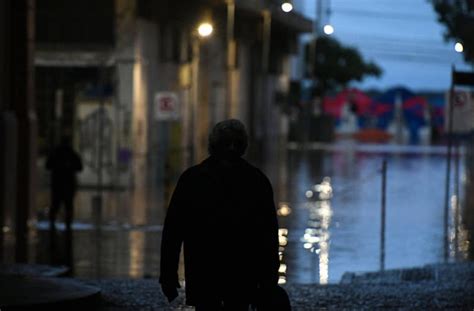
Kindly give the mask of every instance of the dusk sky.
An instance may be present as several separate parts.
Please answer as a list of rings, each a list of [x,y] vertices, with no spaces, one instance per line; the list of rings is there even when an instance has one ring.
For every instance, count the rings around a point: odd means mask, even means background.
[[[459,69],[467,69],[471,68],[463,60],[462,55],[454,51],[454,42],[445,42],[443,36],[444,26],[438,23],[435,13],[429,1],[421,0],[319,0],[324,2],[326,9],[329,5],[331,13],[329,17],[325,14],[326,22],[330,22],[335,28],[334,36],[345,44],[357,47],[365,59],[374,61],[382,67],[384,74],[380,79],[370,78],[355,84],[359,87],[383,89],[398,85],[403,85],[417,91],[424,90],[447,90],[450,85],[450,71],[453,64]],[[316,12],[316,0],[304,0],[302,10],[309,18],[314,19]]]

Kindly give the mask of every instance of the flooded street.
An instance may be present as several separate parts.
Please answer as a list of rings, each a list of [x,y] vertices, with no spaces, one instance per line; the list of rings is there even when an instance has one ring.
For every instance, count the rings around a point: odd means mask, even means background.
[[[390,146],[359,146],[355,148],[345,145],[336,145],[329,148],[319,145],[303,152],[290,149],[288,156],[288,194],[286,199],[292,212],[286,217],[281,217],[281,224],[287,231],[288,241],[285,251],[287,270],[286,281],[298,283],[319,283],[323,284],[338,282],[345,271],[376,271],[380,266],[381,212],[381,169],[383,159],[387,159],[388,167],[387,178],[386,249],[385,268],[411,267],[443,261],[443,209],[446,156],[442,147],[414,147],[394,148]]]
[[[338,283],[345,271],[374,271],[380,268],[381,210],[381,170],[383,158],[387,160],[386,235],[386,257],[385,265],[386,269],[417,266],[443,261],[443,219],[446,158],[445,147],[377,145],[355,145],[350,142],[342,142],[331,145],[310,144],[302,151],[299,146],[289,145],[286,151],[268,163],[274,168],[264,167],[273,182],[280,224],[280,283]],[[74,257],[74,274],[80,277],[157,277],[159,272],[160,245],[164,208],[156,187],[152,189],[118,190],[104,192],[105,201],[102,218],[102,225],[98,230],[95,225],[93,208],[88,203],[91,199],[92,191],[81,191],[76,198],[76,219],[73,226]],[[64,255],[61,250],[51,257],[49,251],[48,222],[39,215],[36,225],[37,230],[32,230],[31,260],[41,263],[60,262]],[[465,260],[468,256],[467,232],[463,230],[463,213],[458,213],[458,230],[451,230],[450,260]],[[466,175],[463,151],[460,155],[460,202],[463,209]],[[64,225],[61,221],[58,225],[59,243],[63,243]],[[455,222],[451,219],[451,229]]]

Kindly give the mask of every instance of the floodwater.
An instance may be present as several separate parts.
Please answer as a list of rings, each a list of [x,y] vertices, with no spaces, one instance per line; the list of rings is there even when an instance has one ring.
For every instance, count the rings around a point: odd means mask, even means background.
[[[382,161],[387,160],[386,197],[385,265],[387,269],[417,266],[444,261],[443,225],[446,166],[445,147],[414,147],[343,145],[315,145],[305,152],[289,150],[287,165],[288,170],[286,203],[279,208],[291,209],[291,213],[280,221],[288,240],[284,252],[287,282],[324,284],[338,282],[345,271],[374,271],[380,268],[381,239]],[[454,252],[454,230],[451,229],[450,257],[466,258],[466,232],[458,229],[458,252]],[[464,167],[460,160],[459,171],[464,179]],[[459,251],[463,246],[465,251]]]
[[[339,282],[345,271],[374,271],[380,269],[381,235],[381,221],[382,161],[387,160],[386,200],[385,265],[387,269],[438,263],[444,260],[443,220],[446,159],[445,147],[438,146],[356,145],[350,142],[342,142],[330,145],[311,144],[302,149],[296,145],[290,145],[263,168],[269,175],[274,187],[280,226],[280,283],[318,283],[323,284]],[[165,206],[154,201],[149,189],[135,189],[132,193],[117,189],[104,193],[109,200],[102,212],[101,227],[97,228],[94,221],[94,211],[88,202],[93,192],[84,190],[80,192],[76,201],[76,220],[73,226],[74,274],[83,277],[157,277],[159,273],[160,241]],[[459,155],[459,190],[457,194],[454,180],[451,187],[450,206],[451,215],[458,214],[457,218],[450,217],[450,260],[466,260],[469,256],[468,232],[464,229],[463,212],[467,181],[465,154],[462,149]],[[59,252],[53,256],[48,252],[48,223],[39,217],[32,232],[32,261],[43,263],[58,262],[65,256]],[[459,213],[456,213],[456,199],[459,198]],[[63,224],[58,223],[58,232],[62,232]]]

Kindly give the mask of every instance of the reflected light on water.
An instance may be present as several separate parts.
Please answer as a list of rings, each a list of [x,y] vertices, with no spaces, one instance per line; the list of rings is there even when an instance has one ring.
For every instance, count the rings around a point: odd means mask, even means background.
[[[143,275],[144,255],[145,233],[142,231],[135,230],[130,232],[129,238],[130,250],[130,256],[129,273],[130,277],[134,278],[138,278]]]
[[[313,187],[314,191],[319,193],[319,200],[315,202],[311,202],[306,205],[308,209],[309,215],[308,225],[302,238],[303,248],[313,253],[319,257],[319,284],[328,284],[329,280],[329,253],[330,235],[329,230],[332,214],[330,198],[332,198],[332,189],[330,177],[325,177],[321,183],[316,185]]]
[[[279,236],[279,245],[282,246],[286,246],[288,242],[287,237],[283,236]]]
[[[319,261],[320,284],[328,284],[329,278],[329,246],[328,242],[322,242],[320,243],[319,256],[320,260]]]
[[[284,256],[285,248],[288,242],[288,229],[284,228],[280,228],[278,231],[279,239],[279,258],[280,262],[279,271],[279,277],[278,284],[285,284],[286,282],[286,278],[287,266],[284,260]]]
[[[285,217],[291,214],[292,210],[289,206],[288,203],[281,203],[277,211],[277,215]]]
[[[463,221],[462,212],[461,214],[459,199],[455,194],[450,197],[450,205],[452,221],[452,225],[449,232],[449,249],[450,257],[456,259],[467,259],[469,251],[469,232],[464,228]]]
[[[331,185],[331,181],[330,177],[325,177],[321,183],[317,184],[313,187],[314,191],[318,192],[319,194],[319,199],[322,200],[327,200],[331,199],[333,194],[333,190]]]
[[[452,195],[450,198],[450,205],[452,221],[452,225],[449,231],[449,237],[448,235],[449,243],[449,254],[451,258],[456,258],[458,249],[457,240],[458,236],[457,235],[459,229],[458,226],[459,226],[458,219],[456,219],[458,213],[457,208],[458,210],[458,199],[456,195]]]

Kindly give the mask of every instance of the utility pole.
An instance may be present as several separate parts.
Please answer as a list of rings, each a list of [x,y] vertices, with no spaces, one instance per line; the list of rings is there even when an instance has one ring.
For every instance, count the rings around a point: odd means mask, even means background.
[[[227,97],[226,104],[226,109],[225,113],[227,118],[233,118],[237,117],[237,107],[235,107],[236,103],[234,101],[233,86],[234,78],[233,80],[236,61],[236,45],[234,36],[235,20],[235,4],[234,0],[227,0],[227,26],[226,41],[227,57],[226,61],[227,81],[226,93]]]
[[[35,28],[35,0],[9,0],[11,11],[10,27],[11,59],[14,66],[11,73],[12,82],[11,87],[12,101],[15,109],[18,128],[18,149],[16,170],[17,176],[15,223],[15,261],[21,263],[28,261],[28,222],[29,212],[36,203],[35,196],[36,190],[35,183],[37,152],[37,123],[34,104],[34,48],[35,38],[34,34]]]
[[[386,247],[385,245],[386,223],[386,185],[387,165],[387,161],[388,160],[384,159],[382,165],[382,175],[381,198],[381,237],[380,260],[380,271],[384,271],[385,269],[385,251]]]
[[[316,19],[314,27],[314,34],[316,38],[320,34],[322,23],[323,9],[322,0],[315,0],[317,1],[316,6]]]
[[[268,88],[268,74],[270,63],[270,50],[271,44],[272,22],[272,14],[270,9],[264,9],[262,13],[263,21],[263,33],[261,62],[260,87],[260,95],[259,97],[260,101],[257,112],[257,119],[260,124],[256,124],[257,128],[257,133],[260,133],[260,135],[257,134],[257,156],[259,160],[263,159],[268,146],[269,131],[267,118],[265,116],[269,107],[269,99],[267,94]],[[258,127],[262,130],[258,132]]]
[[[447,137],[448,141],[447,148],[447,157],[445,183],[444,213],[444,249],[444,261],[448,263],[449,257],[449,208],[450,190],[451,160],[452,145],[453,115],[454,86],[454,81],[452,82],[449,95],[448,110],[448,126]],[[454,80],[454,72],[454,68],[452,68],[452,80]]]

